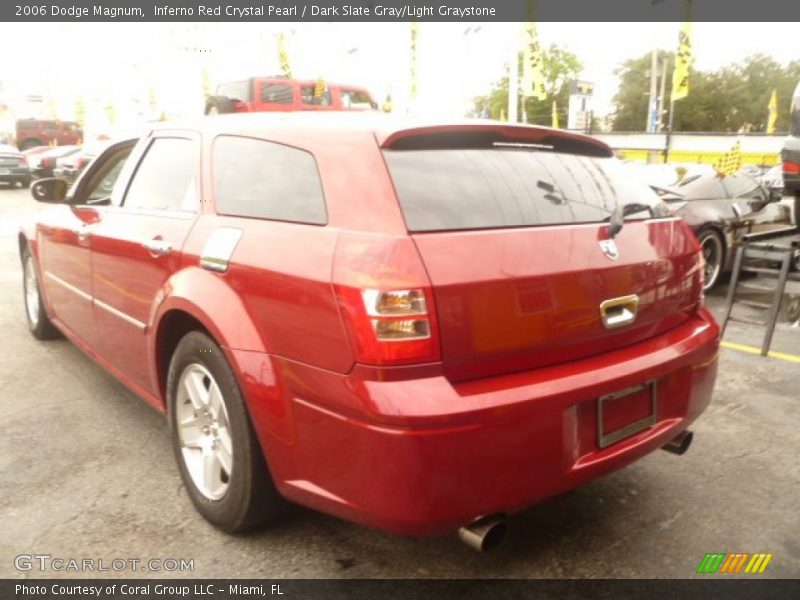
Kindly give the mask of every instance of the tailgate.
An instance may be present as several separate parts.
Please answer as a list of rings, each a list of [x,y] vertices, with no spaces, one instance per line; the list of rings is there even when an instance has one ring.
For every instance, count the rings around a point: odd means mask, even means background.
[[[677,219],[629,222],[615,240],[619,256],[613,261],[603,252],[599,241],[605,238],[606,225],[582,224],[503,230],[426,233],[413,236],[432,283],[438,317],[445,368],[450,379],[461,380],[552,365],[606,352],[656,335],[685,321],[696,307],[701,285],[699,257],[692,236],[684,224]],[[616,299],[623,299],[618,307],[607,305]]]

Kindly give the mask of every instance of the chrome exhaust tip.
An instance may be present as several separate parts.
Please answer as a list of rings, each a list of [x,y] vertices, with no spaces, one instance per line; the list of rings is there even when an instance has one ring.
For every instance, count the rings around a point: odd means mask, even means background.
[[[662,449],[677,455],[683,455],[689,448],[693,439],[693,432],[687,430],[682,432],[662,447]]]
[[[507,530],[506,521],[504,515],[490,515],[476,520],[472,523],[459,529],[458,534],[461,541],[472,548],[480,552],[486,552],[492,550],[501,544],[504,538]]]

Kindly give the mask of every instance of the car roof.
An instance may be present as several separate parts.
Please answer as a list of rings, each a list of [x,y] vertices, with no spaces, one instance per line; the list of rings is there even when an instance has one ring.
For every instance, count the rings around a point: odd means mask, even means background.
[[[208,136],[228,134],[269,138],[271,133],[294,134],[305,139],[329,140],[334,135],[348,133],[372,135],[381,147],[397,149],[429,149],[488,148],[498,145],[517,147],[537,147],[572,153],[603,157],[613,156],[610,146],[597,139],[583,134],[545,127],[472,119],[431,121],[394,116],[378,112],[316,111],[239,113],[204,117],[185,121],[169,121],[153,124],[153,130],[187,129],[201,132]]]
[[[297,79],[289,78],[279,75],[266,75],[264,76],[255,76],[239,80],[233,80],[229,82],[222,82],[221,85],[225,85],[227,83],[237,83],[242,81],[246,81],[250,79],[258,81],[262,81],[266,80],[278,82],[292,83],[296,83],[304,85],[316,85],[320,80],[308,79]],[[358,90],[367,91],[364,86],[346,83],[341,83],[325,80],[323,80],[326,86],[331,87],[356,89]]]

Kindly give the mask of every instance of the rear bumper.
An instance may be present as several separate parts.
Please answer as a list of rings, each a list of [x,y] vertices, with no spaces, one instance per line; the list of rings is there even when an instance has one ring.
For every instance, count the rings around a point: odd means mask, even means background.
[[[709,404],[716,375],[719,327],[705,308],[688,322],[656,338],[603,355],[542,369],[454,384],[442,376],[402,381],[365,381],[250,352],[230,351],[241,373],[251,414],[278,488],[289,499],[328,513],[401,534],[419,535],[450,531],[484,514],[516,511],[620,468],[658,448],[689,426]],[[655,426],[600,450],[597,443],[597,397],[653,379],[657,380],[659,402]]]
[[[31,173],[29,169],[15,168],[8,168],[4,169],[0,168],[0,181],[7,182],[16,182],[30,180],[31,178]]]

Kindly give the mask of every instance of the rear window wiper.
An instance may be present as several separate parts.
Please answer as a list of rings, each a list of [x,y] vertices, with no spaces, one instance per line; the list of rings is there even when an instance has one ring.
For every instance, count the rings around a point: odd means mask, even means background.
[[[652,205],[642,203],[630,202],[632,203],[619,204],[609,216],[604,220],[609,221],[608,233],[609,237],[613,239],[623,228],[626,216],[647,210],[652,218],[663,218],[671,216],[671,212],[665,205],[660,202]]]

